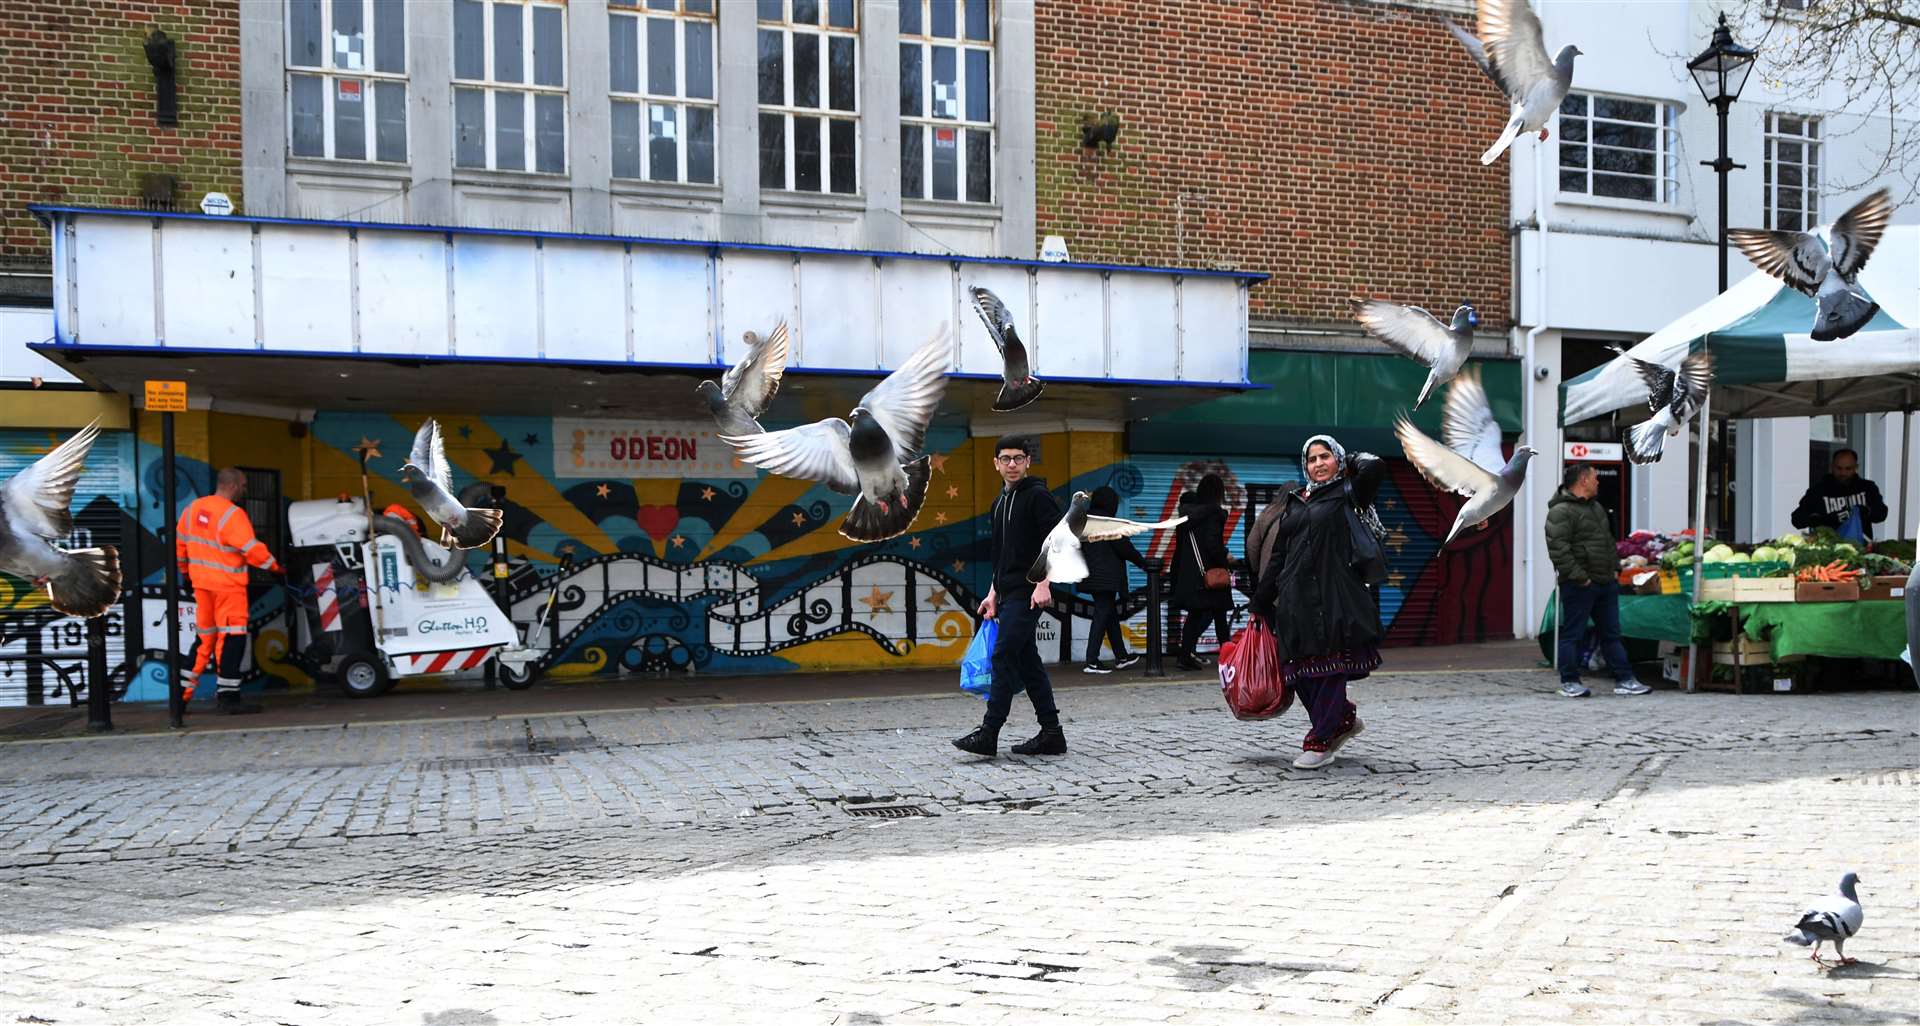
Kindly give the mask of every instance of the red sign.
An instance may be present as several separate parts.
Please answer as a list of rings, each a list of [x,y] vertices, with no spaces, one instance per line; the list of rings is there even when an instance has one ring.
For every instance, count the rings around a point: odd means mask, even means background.
[[[758,472],[737,460],[729,445],[718,438],[710,421],[599,420],[558,418],[554,422],[555,476],[565,478],[660,478],[697,477],[752,478]]]
[[[361,101],[363,83],[357,80],[344,80],[338,80],[338,88],[337,97],[338,101],[357,103]]]

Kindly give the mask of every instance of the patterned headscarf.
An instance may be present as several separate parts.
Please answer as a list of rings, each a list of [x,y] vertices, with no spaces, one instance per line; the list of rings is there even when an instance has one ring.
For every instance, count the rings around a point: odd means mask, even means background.
[[[1320,487],[1339,483],[1343,478],[1338,472],[1326,481],[1315,483],[1305,471],[1310,448],[1316,444],[1324,445],[1332,452],[1337,464],[1344,465],[1346,458],[1346,450],[1336,439],[1326,434],[1318,434],[1311,437],[1303,444],[1300,459],[1306,494],[1310,495]]]

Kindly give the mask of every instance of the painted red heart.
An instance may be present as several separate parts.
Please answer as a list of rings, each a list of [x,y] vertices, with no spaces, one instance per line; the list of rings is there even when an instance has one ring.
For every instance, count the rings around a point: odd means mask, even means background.
[[[639,508],[636,519],[638,524],[649,537],[657,540],[668,537],[677,525],[680,518],[679,511],[674,506],[648,505]]]

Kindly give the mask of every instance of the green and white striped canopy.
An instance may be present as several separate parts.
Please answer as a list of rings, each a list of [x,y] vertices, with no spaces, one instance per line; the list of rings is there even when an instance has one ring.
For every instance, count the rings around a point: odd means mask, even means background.
[[[1757,271],[1628,350],[1631,357],[1673,368],[1689,353],[1706,348],[1715,357],[1715,385],[1710,405],[1715,418],[1762,418],[1890,411],[1920,407],[1920,224],[1890,226],[1857,281],[1882,308],[1863,330],[1844,340],[1817,342],[1808,335],[1814,316],[1814,300]],[[1623,356],[1561,385],[1561,425],[1573,424],[1621,410],[1647,414],[1646,385]]]

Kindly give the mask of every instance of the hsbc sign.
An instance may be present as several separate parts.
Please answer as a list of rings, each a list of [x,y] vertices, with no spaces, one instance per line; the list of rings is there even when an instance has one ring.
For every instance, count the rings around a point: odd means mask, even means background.
[[[1581,442],[1571,442],[1563,444],[1563,459],[1571,461],[1583,461],[1598,462],[1617,461],[1624,458],[1623,446],[1617,443]]]

